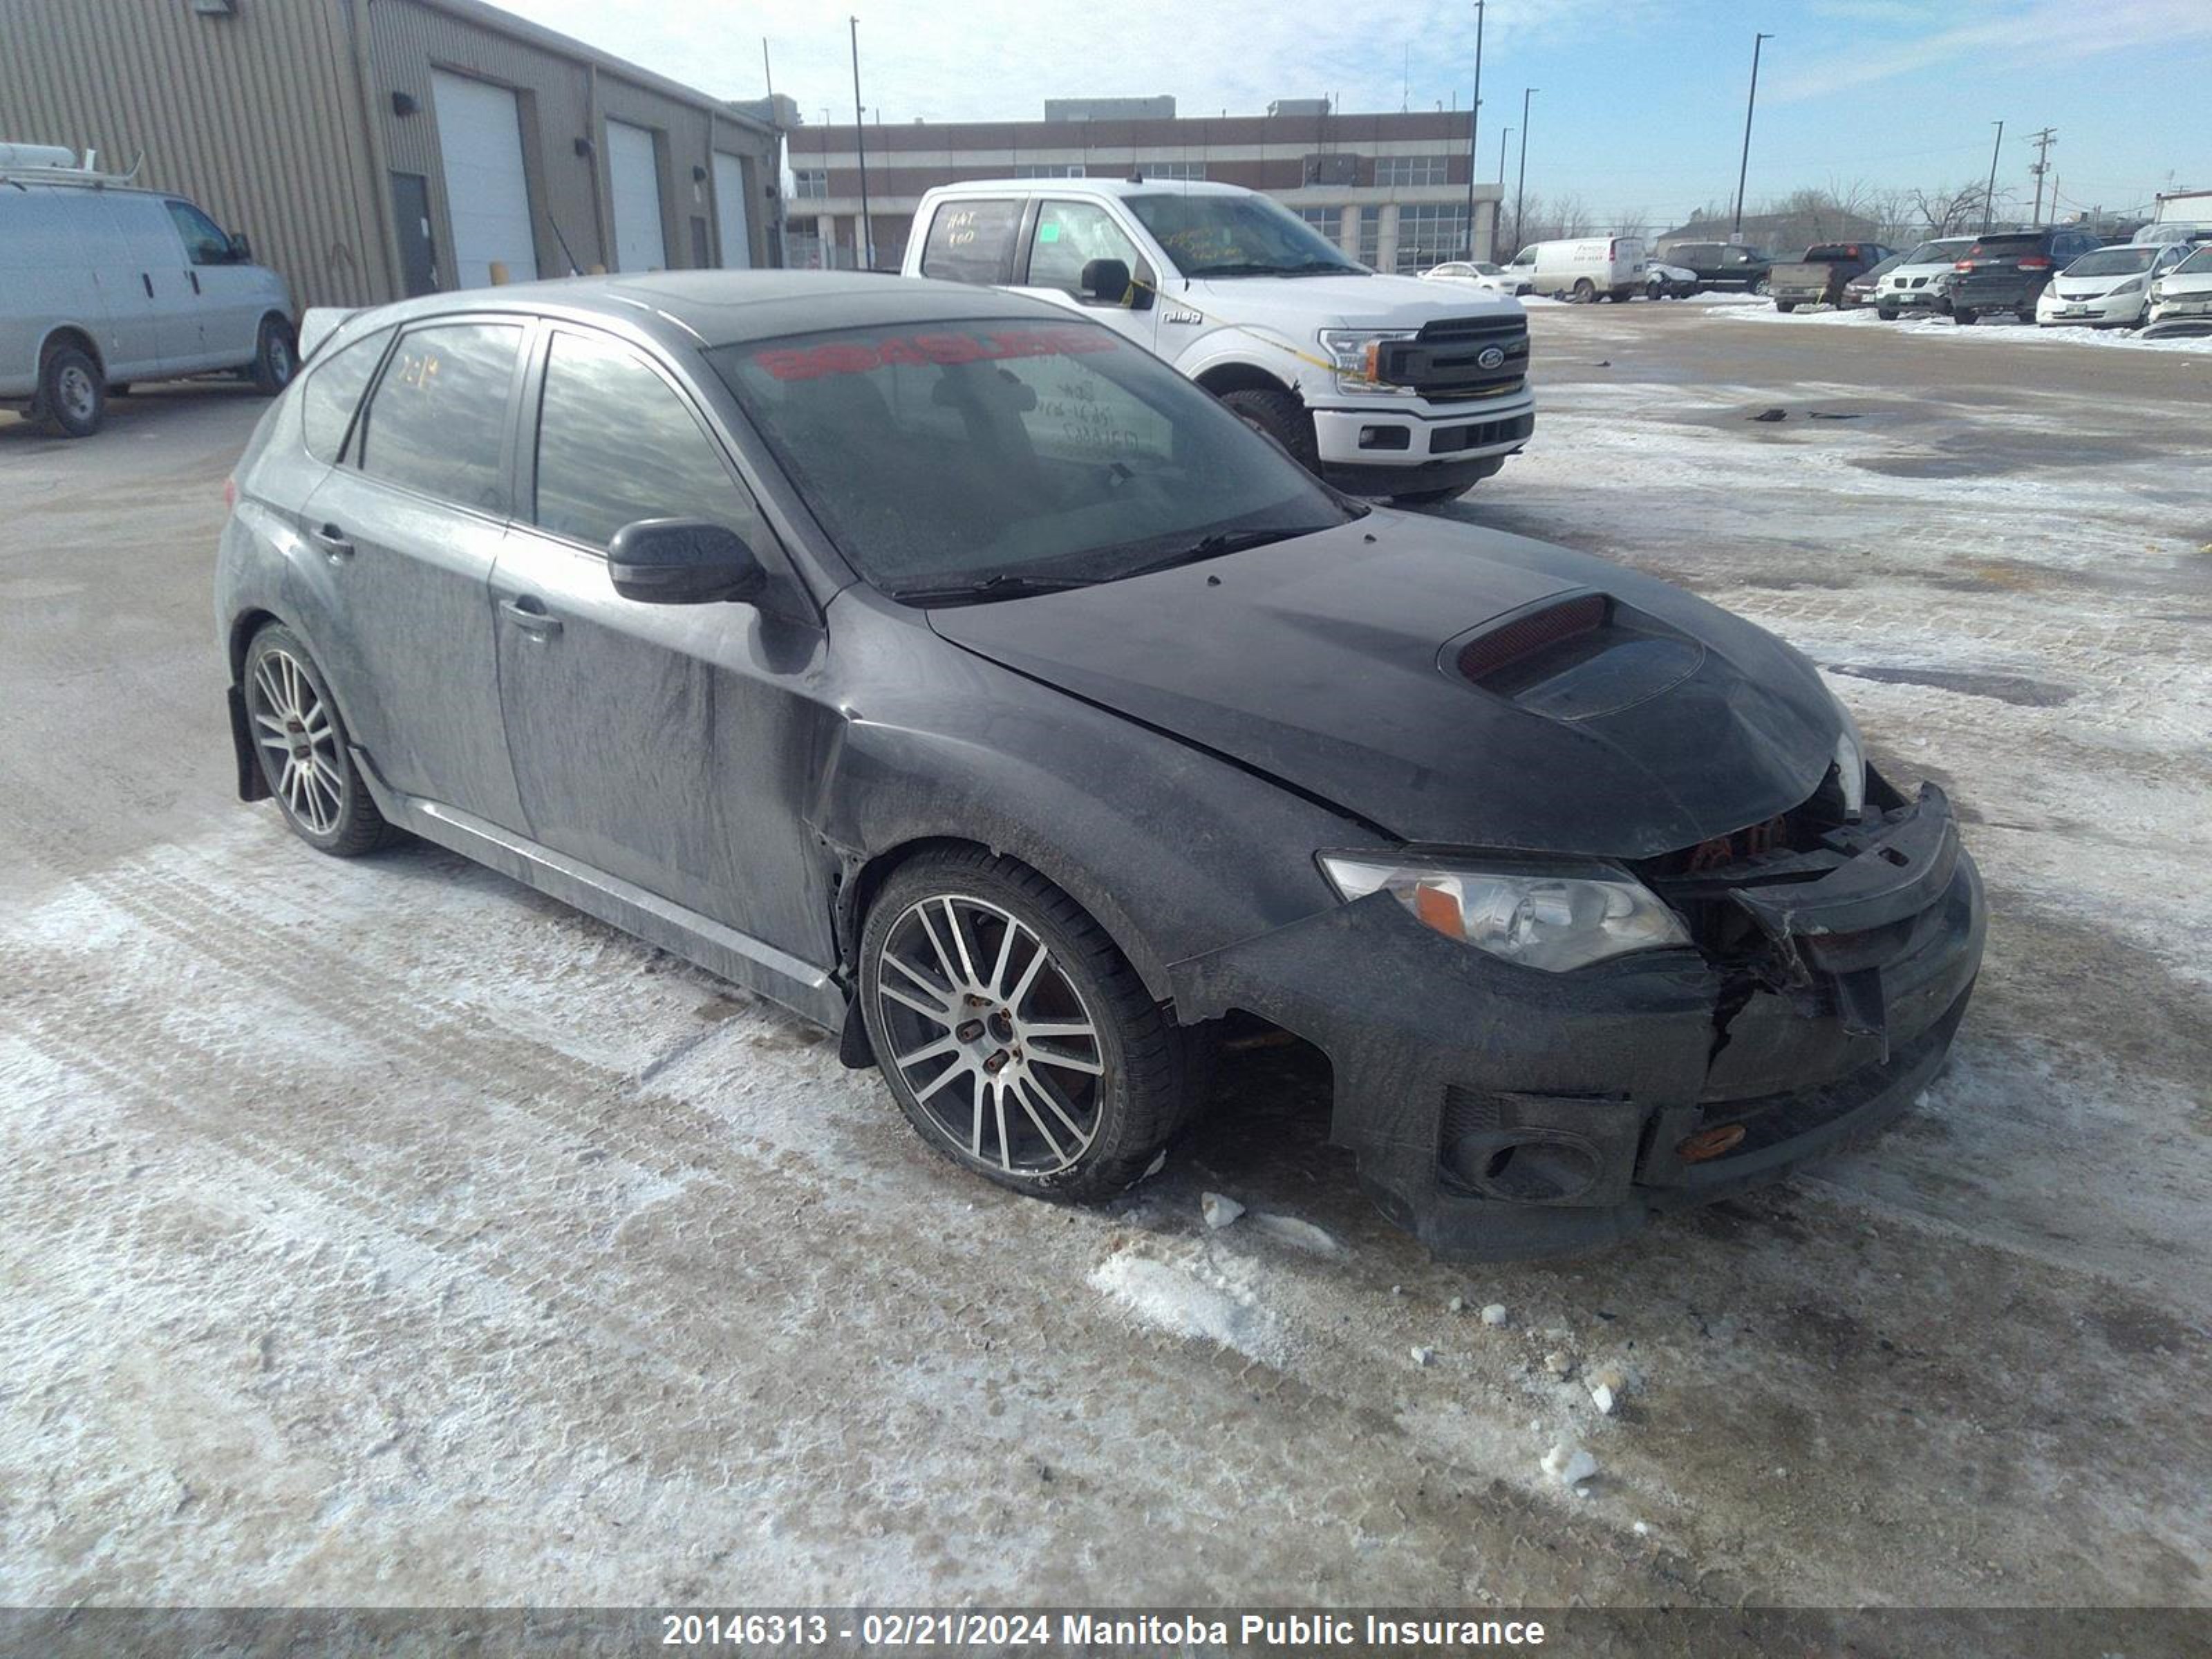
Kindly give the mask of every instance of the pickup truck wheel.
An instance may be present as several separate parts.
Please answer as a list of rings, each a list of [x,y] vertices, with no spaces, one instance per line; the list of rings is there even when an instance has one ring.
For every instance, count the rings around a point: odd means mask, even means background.
[[[1306,470],[1318,473],[1320,464],[1317,443],[1310,416],[1297,396],[1285,390],[1270,388],[1232,391],[1221,395],[1220,402],[1251,428],[1274,441]]]
[[[1202,1104],[1209,1042],[1182,1027],[1153,998],[1112,939],[1069,896],[1029,866],[975,847],[927,853],[896,868],[872,903],[860,941],[860,1008],[880,1070],[908,1122],[935,1151],[998,1183],[1029,1195],[1087,1200],[1108,1197],[1134,1182]]]
[[[1973,324],[1976,320],[1978,313],[1974,309],[1954,306],[1951,312],[1952,319],[1955,325],[1966,325]]]
[[[98,366],[87,353],[73,346],[60,346],[49,352],[41,366],[35,407],[46,427],[58,435],[70,438],[87,437],[98,431],[104,421],[106,386]]]
[[[295,338],[289,324],[273,315],[262,320],[252,374],[253,385],[263,395],[274,397],[289,384],[296,370],[297,359]]]

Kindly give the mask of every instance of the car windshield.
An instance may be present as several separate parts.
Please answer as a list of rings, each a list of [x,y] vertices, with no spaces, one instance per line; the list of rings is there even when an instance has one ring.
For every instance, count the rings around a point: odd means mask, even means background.
[[[872,586],[917,604],[961,603],[1120,579],[1150,568],[1331,528],[1360,516],[1206,393],[1140,348],[1093,324],[1025,318],[904,324],[732,343],[706,354],[841,552]]]
[[[1125,203],[1164,249],[1182,276],[1188,277],[1291,276],[1336,274],[1369,274],[1310,225],[1268,198],[1256,195],[1161,194],[1127,197]]]
[[[1911,251],[1903,263],[1909,265],[1952,263],[1962,257],[1973,245],[1973,238],[1929,240]]]
[[[1859,278],[1854,279],[1857,283],[1869,283],[1889,273],[1903,263],[1903,255],[1892,255],[1863,274]]]
[[[2185,258],[2172,269],[2172,274],[2202,275],[2212,272],[2212,246],[2207,246]]]
[[[2152,247],[2123,246],[2098,250],[2081,256],[2068,267],[2064,274],[2074,276],[2119,276],[2140,274],[2148,270],[2158,251]]]

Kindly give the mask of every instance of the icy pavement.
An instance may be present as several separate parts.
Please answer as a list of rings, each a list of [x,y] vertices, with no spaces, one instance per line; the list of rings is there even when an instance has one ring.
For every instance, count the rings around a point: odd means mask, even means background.
[[[1318,1600],[1379,1602],[2203,1603],[2212,1547],[2207,1419],[2208,987],[2212,578],[2203,435],[2174,410],[2212,367],[2119,352],[2051,356],[2008,380],[2002,354],[1735,323],[1728,307],[1541,309],[1544,414],[1535,449],[1451,511],[1671,575],[1777,628],[1814,655],[1900,781],[1937,776],[1960,801],[1995,907],[1988,964],[1954,1066],[1897,1130],[1787,1188],[1660,1224],[1630,1248],[1565,1264],[1440,1266],[1373,1212],[1326,1139],[1322,1080],[1294,1049],[1232,1054],[1209,1123],[1125,1201],[1097,1210],[1030,1204],[962,1176],[920,1146],[871,1076],[844,1072],[820,1033],[500,878],[421,847],[337,864],[224,799],[228,763],[204,596],[222,477],[257,406],[211,398],[116,447],[30,447],[0,416],[0,1584],[17,1601],[422,1602],[1008,1599],[1040,1583],[1091,1603]],[[1206,1193],[1244,1206],[1209,1230]]]

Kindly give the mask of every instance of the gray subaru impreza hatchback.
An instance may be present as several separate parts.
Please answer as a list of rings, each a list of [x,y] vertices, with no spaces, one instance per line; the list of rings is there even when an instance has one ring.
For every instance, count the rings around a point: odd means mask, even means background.
[[[1079,314],[1000,292],[867,276],[676,272],[441,295],[347,317],[263,421],[234,475],[216,592],[242,799],[270,798],[311,847],[357,855],[403,830],[465,854],[836,1030],[848,1064],[876,1066],[915,1129],[951,1159],[1024,1193],[1093,1199],[1138,1179],[1201,1105],[1213,1033],[1228,1016],[1269,1022],[1317,1046],[1332,1068],[1332,1133],[1384,1212],[1443,1254],[1500,1258],[1587,1248],[1629,1235],[1656,1212],[1764,1182],[1903,1111],[1945,1060],[1984,948],[1983,890],[1941,789],[1903,795],[1867,763],[1855,724],[1804,658],[1761,629],[1660,581],[1528,539],[1365,506],[1334,493],[1164,364]]]

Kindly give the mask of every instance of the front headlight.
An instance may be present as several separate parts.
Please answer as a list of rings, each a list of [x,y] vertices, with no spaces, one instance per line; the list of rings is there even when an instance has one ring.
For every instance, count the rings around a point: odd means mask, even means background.
[[[1692,942],[1681,918],[1646,888],[1625,873],[1596,865],[1571,874],[1476,866],[1449,860],[1382,853],[1323,853],[1318,861],[1331,884],[1347,902],[1382,890],[1389,892],[1422,923],[1455,939],[1516,964],[1551,972],[1566,971],[1630,952]]]
[[[1855,822],[1863,816],[1866,788],[1866,763],[1863,740],[1849,709],[1831,694],[1841,726],[1832,760],[1838,773],[1846,819]]]
[[[1378,378],[1377,354],[1382,343],[1416,338],[1418,330],[1321,330],[1316,337],[1334,366],[1339,389],[1354,392],[1418,395],[1413,388],[1384,384]]]
[[[2114,297],[2142,292],[2145,279],[2139,276],[2122,283],[2110,291],[2106,297]]]

